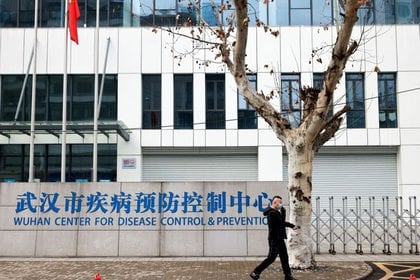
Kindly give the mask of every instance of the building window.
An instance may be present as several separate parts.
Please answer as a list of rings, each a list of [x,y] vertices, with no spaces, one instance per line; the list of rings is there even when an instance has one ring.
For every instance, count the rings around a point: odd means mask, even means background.
[[[313,73],[313,88],[316,89],[322,90],[324,81],[324,73]],[[328,112],[327,117],[328,119],[332,117],[333,115],[334,110],[334,106],[332,105],[331,105]]]
[[[257,114],[255,110],[245,99],[238,91],[238,129],[256,129],[257,127]],[[247,75],[249,82],[249,86],[254,89],[256,90],[257,88],[257,75],[255,74],[250,74],[248,75]]]
[[[178,74],[174,76],[174,129],[193,129],[193,75],[188,74],[188,75]]]
[[[225,74],[207,74],[206,77],[206,129],[225,129]]]
[[[395,73],[379,73],[378,77],[379,113],[379,122],[380,128],[396,128],[398,124],[397,121],[397,108],[396,85],[396,77]]]
[[[62,80],[63,76],[59,75],[37,75],[36,105],[35,112],[35,121],[61,121],[62,117]],[[1,92],[0,121],[12,121],[14,120],[24,80],[24,75],[3,75],[1,78]],[[29,75],[25,89],[24,94],[18,116],[17,117],[17,121],[30,121],[32,82],[32,75]]]
[[[29,145],[22,145],[12,144],[10,145],[0,145],[0,182],[8,181],[23,182],[28,181],[29,167]],[[34,158],[34,177],[42,182],[59,182],[61,179],[61,145],[54,144],[48,145],[35,145]],[[89,181],[91,180],[92,161],[93,149],[92,145],[77,144],[67,145],[66,166],[66,181],[74,181],[78,180]],[[98,180],[116,181],[117,151],[117,144],[98,144],[98,171],[97,176]]]
[[[349,109],[347,112],[347,128],[365,128],[365,113],[364,90],[364,75],[361,73],[346,73],[346,98]]]
[[[161,75],[151,75],[147,74],[142,76],[142,100],[143,104],[142,125],[143,129],[161,129]]]
[[[300,75],[296,74],[281,74],[281,107],[282,113],[289,121],[292,127],[298,127],[300,123],[301,117],[301,111],[300,88]]]

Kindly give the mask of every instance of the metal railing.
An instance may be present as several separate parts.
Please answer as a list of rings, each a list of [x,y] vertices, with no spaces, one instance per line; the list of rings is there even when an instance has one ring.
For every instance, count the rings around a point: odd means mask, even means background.
[[[397,197],[393,199],[388,197],[382,197],[378,199],[374,197],[359,197],[352,198],[343,197],[339,199],[333,197],[317,198],[313,210],[312,228],[313,226],[312,236],[315,246],[316,253],[322,253],[327,251],[331,254],[336,254],[337,251],[344,253],[354,252],[358,254],[362,254],[368,251],[372,254],[380,252],[389,255],[393,253],[401,254],[406,253],[419,255],[420,226],[420,211],[417,207],[416,202],[416,197],[412,196],[404,201],[402,197]]]

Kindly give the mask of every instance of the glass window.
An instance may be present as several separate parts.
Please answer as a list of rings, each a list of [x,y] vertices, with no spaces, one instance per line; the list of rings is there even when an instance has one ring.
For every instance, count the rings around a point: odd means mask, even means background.
[[[105,76],[103,92],[100,111],[99,120],[117,120],[117,103],[118,81],[118,76],[115,74],[111,75],[107,75]],[[99,86],[102,80],[102,75],[99,75]]]
[[[376,24],[394,24],[395,22],[395,0],[376,0],[374,3],[375,5],[374,9],[375,13],[375,20]]]
[[[225,129],[225,74],[207,74],[206,77],[206,129]]]
[[[324,79],[324,73],[313,73],[313,88],[317,89],[322,90]],[[333,116],[334,106],[332,105],[329,109],[327,117],[330,118]]]
[[[365,128],[365,113],[364,90],[364,75],[360,73],[346,73],[346,93],[347,105],[349,106],[349,110],[347,112],[347,128]]]
[[[369,3],[371,4],[361,6],[358,11],[358,24],[364,25],[373,24],[374,24],[374,3],[373,1]]]
[[[34,0],[28,0],[22,1],[23,0],[19,1],[19,15],[18,19],[19,23],[19,27],[33,27],[34,25],[34,18],[35,4]]]
[[[51,0],[41,0],[40,2],[41,10],[40,17],[41,19],[40,26],[45,27],[59,27],[64,26],[64,6],[65,2],[63,1]]]
[[[15,116],[24,79],[24,75],[1,75],[1,107],[0,109],[1,121],[13,121]],[[28,116],[25,112],[25,106],[26,100],[24,100],[20,108],[18,119],[20,121],[27,120]],[[27,83],[25,93],[29,91],[30,88]]]
[[[94,88],[94,75],[71,75],[73,76],[68,76],[69,80],[70,91],[69,94],[71,98],[71,107],[70,109],[71,113],[70,120],[77,121],[89,121],[93,120]]]
[[[222,3],[222,0],[213,0],[215,7],[213,7],[212,2],[211,0],[202,0],[201,3],[201,15],[204,21],[211,26],[217,26],[217,20],[215,16],[214,9],[212,8],[215,8],[218,16],[219,15],[218,10]]]
[[[408,24],[413,23],[413,0],[395,0],[396,8],[396,16],[397,24]]]
[[[333,19],[332,15],[333,3],[332,1],[318,0],[313,0],[312,14],[313,20],[313,25],[331,25]]]
[[[154,20],[155,25],[162,26],[172,26],[176,25],[176,18],[177,14],[176,9],[176,0],[167,0],[163,1],[155,0],[155,8],[154,13],[155,19]]]
[[[117,175],[117,169],[116,171],[117,163],[117,144],[98,144],[98,164],[97,177],[98,181],[116,181]]]
[[[147,75],[143,75],[142,80],[142,99],[143,103],[142,126],[143,129],[161,129],[161,75]]]
[[[256,129],[257,127],[257,114],[255,110],[245,99],[238,91],[238,129]],[[247,75],[249,82],[250,87],[256,90],[257,88],[257,75],[255,74],[251,74]]]
[[[154,25],[154,18],[153,20],[154,11],[153,13],[154,7],[153,0],[143,0],[139,2],[140,10],[140,25],[143,26],[150,26]]]
[[[268,23],[269,25],[278,26],[285,26],[289,25],[289,0],[278,0],[273,2],[271,1],[269,2],[268,7],[269,11],[268,18]]]
[[[250,20],[249,25],[250,26],[256,26],[256,21],[257,19],[263,22],[264,23],[268,23],[267,19],[268,13],[267,15],[268,9],[268,5],[264,4],[263,1],[257,0],[248,0],[248,15]]]
[[[281,74],[281,107],[283,115],[288,119],[292,127],[298,127],[300,123],[301,117],[301,111],[300,88],[300,75],[296,74]]]
[[[17,25],[17,7],[18,1],[14,0],[0,0],[0,27],[16,27]]]
[[[60,182],[61,180],[61,145],[57,145],[53,144],[51,145],[47,145],[48,160],[47,161],[47,177],[45,181],[52,182]],[[68,181],[69,164],[70,160],[69,153],[69,149],[70,145],[66,145],[66,181]]]
[[[176,25],[184,25],[188,26],[197,24],[199,17],[197,11],[199,11],[199,9],[198,4],[193,3],[189,0],[179,0],[177,1],[178,9],[177,13],[178,17]]]
[[[48,96],[48,109],[47,113],[49,121],[62,121],[62,115],[63,87],[63,75],[49,75]],[[69,104],[70,100],[68,98],[67,108],[70,108]]]
[[[396,85],[396,77],[395,73],[379,73],[378,76],[379,113],[379,120],[380,128],[395,128],[398,126],[397,117],[397,108]]]
[[[193,129],[193,75],[185,75],[179,74],[174,76],[174,129]]]
[[[23,167],[24,165],[23,149],[23,145],[10,144],[6,145],[0,145],[0,182],[10,181],[14,181],[18,182],[23,181],[24,175]]]

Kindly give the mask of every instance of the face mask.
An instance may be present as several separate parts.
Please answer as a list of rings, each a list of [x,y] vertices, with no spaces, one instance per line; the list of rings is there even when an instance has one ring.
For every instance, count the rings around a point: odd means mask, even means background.
[[[281,205],[280,203],[277,208],[280,209],[283,207],[282,203]]]

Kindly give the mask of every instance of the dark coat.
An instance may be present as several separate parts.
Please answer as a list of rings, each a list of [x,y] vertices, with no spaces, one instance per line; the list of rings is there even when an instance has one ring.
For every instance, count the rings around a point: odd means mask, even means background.
[[[287,238],[286,231],[286,227],[294,228],[296,226],[293,224],[285,221],[286,215],[286,211],[282,206],[281,210],[277,210],[271,207],[267,207],[264,211],[262,215],[267,216],[269,232],[268,239],[271,240],[276,240],[285,239]]]

